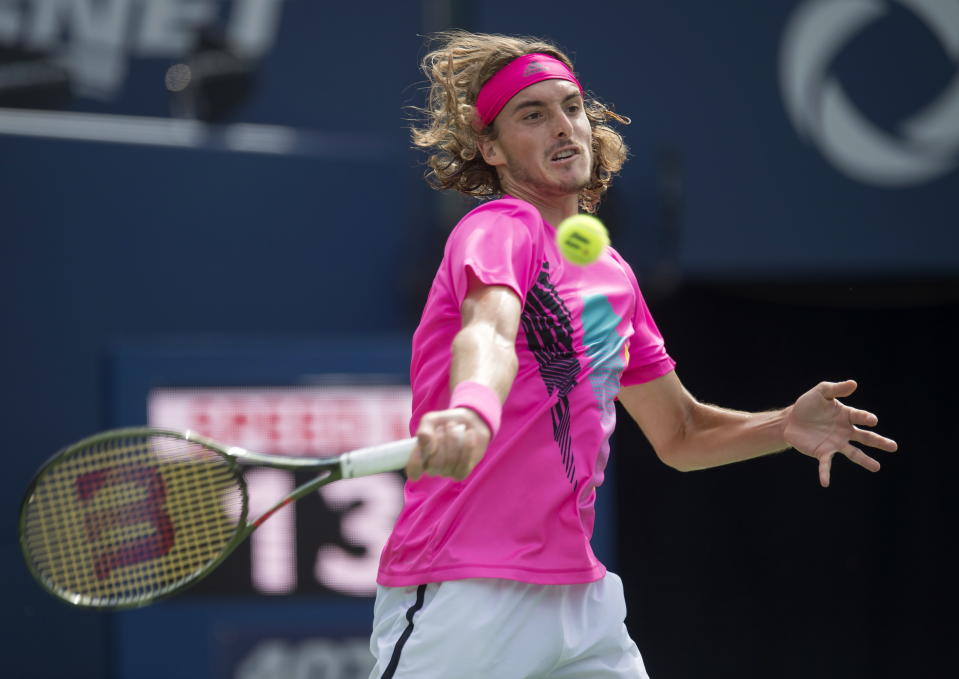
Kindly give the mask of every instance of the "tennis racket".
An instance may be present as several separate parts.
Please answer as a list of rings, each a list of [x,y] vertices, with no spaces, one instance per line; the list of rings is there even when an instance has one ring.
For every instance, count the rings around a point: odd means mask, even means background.
[[[414,447],[415,438],[359,449],[329,458],[302,458],[267,455],[221,444],[193,433],[147,428],[129,428],[103,432],[66,447],[44,464],[33,479],[21,504],[19,523],[20,546],[32,575],[49,593],[76,606],[115,609],[143,606],[191,586],[214,570],[244,539],[279,509],[334,481],[404,468]],[[320,472],[319,476],[299,486],[263,514],[251,520],[248,516],[248,497],[241,464]]]

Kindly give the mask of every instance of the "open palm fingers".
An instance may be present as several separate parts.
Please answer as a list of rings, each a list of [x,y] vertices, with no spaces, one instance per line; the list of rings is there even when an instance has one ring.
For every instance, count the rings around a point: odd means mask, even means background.
[[[840,453],[853,462],[870,471],[875,472],[879,471],[880,467],[880,463],[876,460],[863,452],[858,448],[850,443],[845,443],[835,451],[821,456],[819,459],[819,477],[822,487],[829,487],[832,461],[836,453]]]
[[[848,412],[848,420],[853,430],[852,440],[867,446],[883,450],[887,452],[894,452],[898,449],[896,442],[873,432],[861,429],[860,427],[875,427],[878,423],[878,417],[869,411],[846,407]]]
[[[869,447],[876,448],[888,452],[895,452],[898,447],[897,443],[893,440],[880,435],[871,431],[861,429],[858,427],[853,427],[854,431],[852,440]]]
[[[868,411],[850,407],[843,404],[839,404],[846,410],[849,422],[854,425],[874,427],[878,422],[878,417],[874,414]]]

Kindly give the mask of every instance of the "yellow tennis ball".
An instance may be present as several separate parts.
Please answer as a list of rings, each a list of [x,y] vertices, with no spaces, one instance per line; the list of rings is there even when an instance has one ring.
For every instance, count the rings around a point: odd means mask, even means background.
[[[557,246],[564,257],[572,263],[582,266],[587,265],[595,261],[610,243],[607,230],[601,221],[595,217],[587,214],[577,214],[563,220],[558,227],[556,235]]]

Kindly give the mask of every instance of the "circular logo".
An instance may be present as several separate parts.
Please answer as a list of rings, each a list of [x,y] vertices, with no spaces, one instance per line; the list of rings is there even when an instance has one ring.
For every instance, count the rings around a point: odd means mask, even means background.
[[[832,164],[849,176],[862,182],[885,186],[910,186],[931,180],[947,173],[959,164],[959,70],[949,85],[932,101],[900,125],[897,134],[892,134],[874,124],[851,101],[836,78],[830,74],[829,67],[836,55],[858,32],[887,13],[890,2],[895,1],[909,8],[941,42],[946,53],[959,65],[959,0],[806,0],[789,20],[782,43],[780,57],[780,83],[786,108],[798,132],[812,141]]]

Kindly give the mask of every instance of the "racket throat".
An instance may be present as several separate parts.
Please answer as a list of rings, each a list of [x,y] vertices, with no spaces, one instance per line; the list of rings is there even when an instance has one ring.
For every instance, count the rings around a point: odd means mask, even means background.
[[[293,490],[289,495],[269,509],[249,524],[249,530],[251,531],[256,529],[272,516],[285,507],[313,492],[321,486],[341,478],[341,472],[337,469],[325,471],[327,472],[302,484]]]

